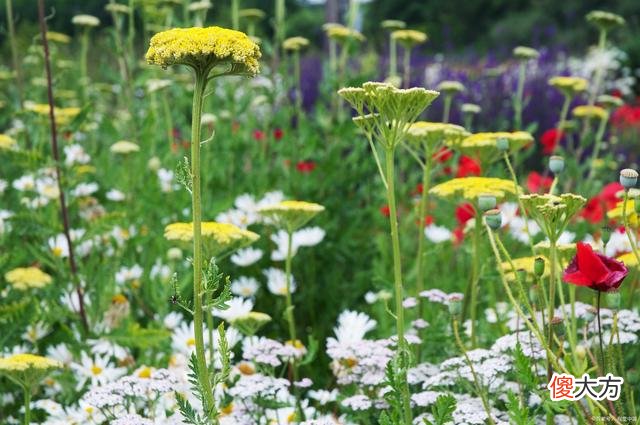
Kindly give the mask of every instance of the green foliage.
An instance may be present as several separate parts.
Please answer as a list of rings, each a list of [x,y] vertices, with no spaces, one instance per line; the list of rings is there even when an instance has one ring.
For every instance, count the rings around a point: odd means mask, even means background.
[[[122,346],[132,348],[146,349],[160,346],[162,344],[170,337],[169,331],[165,329],[143,328],[138,322],[134,322],[125,327],[120,328],[105,337]]]
[[[510,419],[512,424],[519,425],[533,425],[536,421],[530,416],[530,412],[528,408],[525,404],[521,402],[513,391],[508,391],[508,400],[507,405]]]
[[[176,175],[176,181],[180,184],[190,193],[192,193],[192,185],[193,177],[191,171],[190,163],[189,158],[185,156],[176,166],[175,177]]]
[[[453,412],[455,411],[457,404],[455,397],[449,394],[443,395],[438,396],[431,410],[434,417],[434,422],[433,424],[427,421],[426,420],[427,425],[444,425],[453,421]]]
[[[517,382],[530,391],[535,390],[537,386],[537,380],[533,371],[532,365],[529,357],[524,354],[521,344],[518,342],[513,353],[514,362],[513,363]]]
[[[176,400],[181,414],[183,419],[189,424],[194,425],[209,425],[203,418],[202,419],[192,406],[189,401],[180,394],[176,392]]]

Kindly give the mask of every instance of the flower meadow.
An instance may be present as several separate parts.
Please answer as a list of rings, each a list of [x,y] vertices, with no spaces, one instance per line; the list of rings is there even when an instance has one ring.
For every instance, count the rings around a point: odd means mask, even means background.
[[[584,16],[593,38],[590,50],[559,56],[550,49],[515,46],[510,57],[482,72],[476,64],[456,65],[429,49],[429,35],[393,18],[379,23],[385,47],[374,46],[356,27],[359,2],[349,1],[344,23],[318,23],[324,46],[288,31],[286,3],[275,0],[272,14],[231,1],[228,17],[208,1],[108,1],[102,17],[78,13],[72,20],[72,35],[48,29],[58,19],[44,0],[33,3],[37,21],[25,47],[16,32],[11,0],[6,0],[8,58],[0,74],[0,424],[174,424],[267,425],[555,424],[640,423],[640,358],[638,137],[640,117],[633,95],[636,80],[615,40],[627,23],[621,15],[595,10]],[[578,379],[622,378],[617,396],[556,395],[554,383],[569,375]]]

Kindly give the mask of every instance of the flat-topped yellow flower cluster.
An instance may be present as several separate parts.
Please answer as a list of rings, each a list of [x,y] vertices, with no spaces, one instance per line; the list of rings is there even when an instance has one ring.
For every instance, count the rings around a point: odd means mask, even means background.
[[[30,369],[45,370],[57,368],[61,368],[62,364],[55,360],[40,356],[31,354],[17,354],[9,357],[0,358],[0,371],[7,372],[22,372]]]
[[[158,33],[151,38],[149,48],[146,54],[147,63],[159,65],[164,68],[176,64],[188,65],[194,67],[209,67],[224,63],[228,63],[242,68],[239,73],[254,75],[259,72],[259,59],[261,55],[259,47],[254,41],[243,32],[214,26],[205,28],[176,28]]]
[[[4,275],[6,281],[12,285],[15,289],[22,290],[26,290],[32,288],[41,288],[51,283],[52,279],[50,275],[35,267],[19,267],[21,268],[16,268],[8,272]]]
[[[226,223],[210,222],[201,222],[201,231],[203,243],[206,253],[210,256],[215,256],[230,252],[248,245],[259,239],[259,235],[253,232],[242,229],[234,225]],[[190,243],[193,239],[194,234],[193,223],[177,222],[169,224],[165,227],[164,236],[167,240],[183,243]]]
[[[473,201],[477,199],[479,195],[489,194],[494,195],[499,201],[509,195],[515,195],[522,190],[514,185],[513,181],[504,179],[488,177],[465,177],[453,179],[435,186],[429,192],[433,194],[445,198],[454,198],[459,197],[464,199]]]

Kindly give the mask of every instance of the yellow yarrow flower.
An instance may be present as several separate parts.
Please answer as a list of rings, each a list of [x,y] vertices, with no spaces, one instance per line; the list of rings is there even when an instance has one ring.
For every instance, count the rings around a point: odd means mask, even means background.
[[[634,253],[633,252],[629,252],[617,257],[617,261],[622,261],[626,266],[630,267],[634,267],[638,268],[638,262],[636,257]]]
[[[509,152],[514,152],[533,142],[533,137],[530,133],[522,131],[515,132],[493,132],[475,133],[462,140],[457,144],[450,144],[449,146],[460,150],[463,154],[479,158],[483,162],[489,162],[493,160],[498,160],[502,158],[497,145],[500,139],[508,140]]]
[[[512,262],[506,261],[501,263],[501,268],[505,274],[505,278],[509,281],[515,281],[516,277],[514,271],[524,270],[529,276],[535,276],[535,272],[534,270],[536,258],[542,258],[545,264],[543,277],[549,276],[550,264],[548,258],[541,256],[531,256],[527,257],[524,257],[512,259]]]
[[[457,81],[451,80],[446,80],[441,82],[440,82],[436,88],[436,90],[451,95],[459,93],[465,91],[465,86],[461,83]]]
[[[407,139],[411,142],[426,142],[430,144],[442,141],[446,143],[454,143],[470,134],[462,127],[458,125],[445,123],[419,121],[410,125],[407,134]]]
[[[125,140],[121,140],[111,145],[110,150],[112,153],[121,154],[127,154],[140,151],[140,147],[135,143]]]
[[[407,47],[409,47],[424,43],[428,40],[427,34],[423,32],[415,30],[403,29],[392,31],[391,38]]]
[[[80,113],[81,109],[77,107],[70,107],[66,108],[54,106],[54,114],[57,122],[63,125],[67,123],[77,116]],[[50,108],[49,104],[40,104],[32,102],[27,101],[25,104],[25,110],[36,113],[36,114],[48,117],[50,112]]]
[[[0,134],[0,150],[11,150],[15,148],[17,144],[16,140],[9,136],[4,134]]]
[[[578,77],[557,76],[549,79],[548,84],[556,88],[568,96],[573,96],[578,93],[584,91],[588,88],[588,82],[586,79]]]
[[[214,26],[205,28],[177,28],[157,33],[151,39],[149,48],[146,54],[147,63],[158,65],[164,68],[176,64],[182,64],[206,71],[217,65],[228,64],[232,67],[231,73],[238,75],[248,75],[253,76],[259,72],[259,59],[261,55],[259,46],[243,32]]]
[[[57,368],[62,368],[63,366],[60,362],[42,356],[30,354],[17,354],[4,358],[0,358],[0,372],[10,373],[15,372],[23,372],[29,370],[33,370],[44,371]]]
[[[402,29],[406,28],[406,23],[403,21],[399,20],[395,20],[389,19],[391,20],[383,20],[381,23],[381,27],[386,30],[391,31]]]
[[[626,212],[627,220],[630,226],[637,228],[638,226],[638,215],[635,208],[635,199],[628,199],[626,207]],[[607,212],[607,216],[609,219],[616,220],[622,222],[623,216],[623,212],[624,200],[622,200],[617,203],[615,207]]]
[[[591,119],[597,119],[604,120],[608,119],[609,114],[608,114],[607,110],[601,107],[593,105],[581,105],[576,107],[572,111],[573,115],[578,118]]]
[[[345,42],[350,39],[361,42],[365,40],[365,37],[358,31],[354,29],[351,29],[340,24],[330,23],[330,25],[326,24],[323,27],[328,37],[340,43]]]
[[[602,31],[607,31],[618,26],[621,26],[625,24],[625,19],[621,16],[610,12],[595,10],[588,13],[585,17],[587,21],[595,26]]]
[[[8,272],[4,276],[6,281],[12,285],[16,289],[24,291],[30,289],[41,288],[48,285],[52,282],[52,277],[48,274],[36,267],[22,267],[20,268],[16,268]]]
[[[284,40],[283,45],[283,49],[293,51],[298,51],[308,46],[310,41],[306,38],[297,36],[295,37],[291,37]]]
[[[248,9],[244,9],[240,10],[238,14],[240,18],[256,22],[261,20],[265,18],[266,15],[265,12],[260,9],[254,8],[246,8]]]
[[[510,180],[488,177],[464,177],[460,178],[456,178],[434,186],[429,192],[435,195],[445,198],[461,198],[471,201],[475,201],[479,195],[491,194],[500,200],[510,195],[514,195],[522,191],[521,188],[515,186],[515,184]]]
[[[90,15],[86,14],[74,15],[72,19],[72,24],[80,26],[92,27],[96,27],[100,25],[100,21],[97,17]]]
[[[246,246],[254,242],[259,239],[259,235],[253,232],[242,229],[234,225],[226,223],[208,222],[201,222],[201,229],[203,244],[206,253],[211,257],[231,252]],[[193,223],[176,222],[170,224],[165,227],[164,236],[167,240],[179,242],[186,246],[194,239]]]
[[[518,59],[522,60],[526,60],[537,59],[539,56],[539,52],[535,49],[530,47],[522,46],[518,46],[513,49],[513,55]]]
[[[277,204],[261,207],[258,212],[273,221],[275,225],[283,228],[291,232],[296,230],[303,226],[319,213],[325,210],[324,206],[314,203],[302,201],[288,200],[290,201],[283,201]]]
[[[65,34],[58,32],[51,31],[47,31],[46,34],[47,40],[51,42],[56,42],[62,44],[66,44],[70,43],[71,39],[71,37]]]

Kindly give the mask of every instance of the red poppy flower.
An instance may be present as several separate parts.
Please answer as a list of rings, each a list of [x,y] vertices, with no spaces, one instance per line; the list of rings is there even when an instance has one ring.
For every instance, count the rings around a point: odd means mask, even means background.
[[[281,140],[284,134],[283,130],[279,128],[275,128],[273,132],[273,136],[276,141]]]
[[[547,176],[546,177],[537,172],[533,171],[528,175],[526,184],[528,189],[531,193],[546,193],[550,188],[552,184],[553,180],[551,177]]]
[[[458,162],[458,167],[456,177],[479,176],[481,173],[481,167],[478,161],[472,158],[462,155]]]
[[[475,217],[475,211],[473,205],[470,203],[465,203],[458,206],[455,211],[455,215],[458,222],[462,227],[469,220]]]
[[[259,130],[254,130],[253,132],[253,136],[254,140],[258,141],[262,141],[265,139],[265,135],[263,131]]]
[[[598,195],[604,203],[607,210],[615,208],[619,201],[618,194],[625,189],[619,182],[613,182],[604,186],[599,195]]]
[[[580,213],[580,216],[589,222],[593,224],[599,223],[603,220],[604,216],[604,211],[602,199],[598,196],[590,199]]]
[[[437,162],[442,163],[449,161],[453,156],[453,151],[445,147],[441,147],[437,152],[432,155],[432,159],[436,160]]]
[[[613,291],[620,287],[622,282],[628,273],[627,267],[621,262],[593,251],[591,245],[582,242],[578,242],[576,255],[563,274],[563,281],[580,286],[585,286],[598,291],[605,292]]]
[[[313,171],[316,167],[316,165],[314,161],[299,161],[296,165],[297,172],[298,171],[302,173],[309,173]]]
[[[611,121],[614,126],[622,129],[626,129],[640,126],[640,106],[634,106],[625,104],[617,108],[613,113],[611,117]]]
[[[424,227],[428,226],[434,223],[434,220],[432,216],[430,215],[426,215],[424,219],[422,220],[416,220],[416,224],[421,225]]]
[[[464,241],[464,230],[463,226],[457,226],[453,231],[454,243],[456,246],[460,244]]]
[[[547,130],[542,134],[540,138],[540,142],[543,147],[543,154],[548,155],[552,155],[558,142],[564,137],[564,133],[557,129],[553,128],[548,130]]]
[[[390,215],[390,207],[387,205],[385,205],[380,208],[380,210],[381,214],[385,216],[385,217],[389,217]]]

